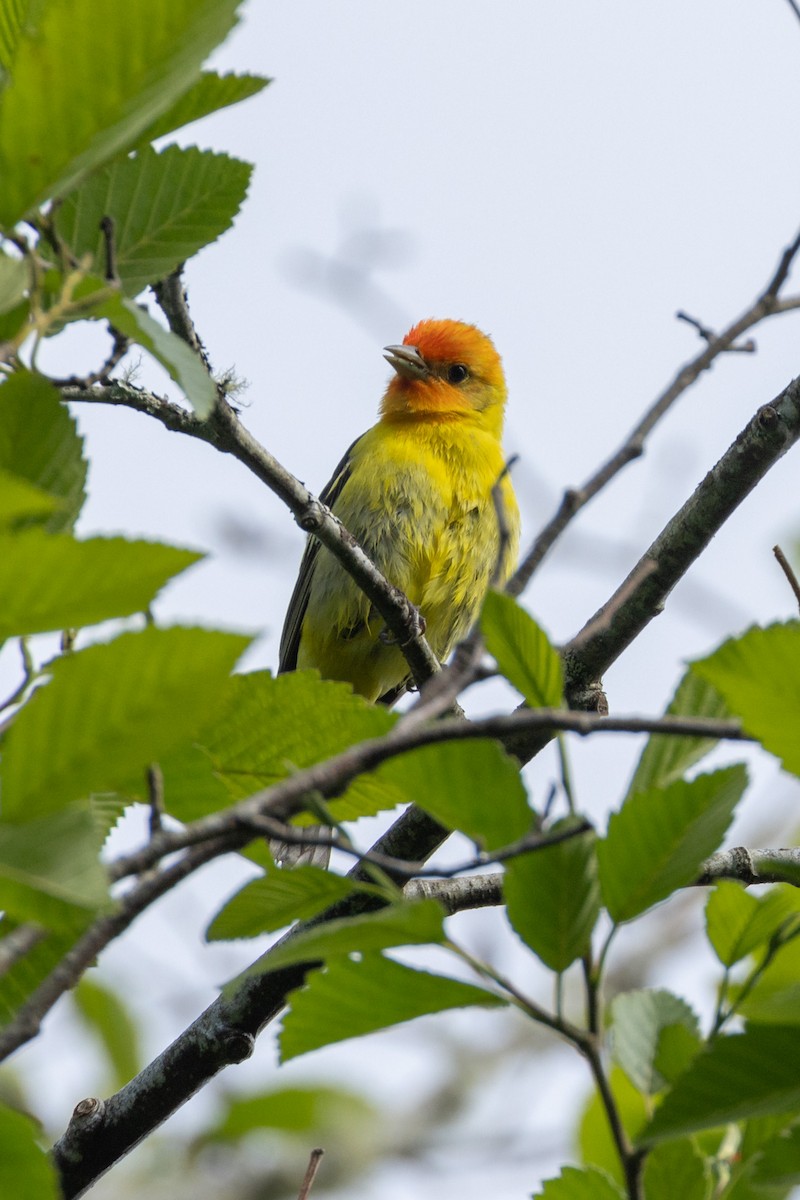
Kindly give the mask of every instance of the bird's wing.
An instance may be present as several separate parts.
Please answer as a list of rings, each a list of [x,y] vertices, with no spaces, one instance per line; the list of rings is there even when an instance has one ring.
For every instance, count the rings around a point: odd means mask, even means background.
[[[309,536],[301,562],[298,577],[288,607],[280,642],[278,674],[296,669],[302,626],[309,600],[314,568],[321,544],[316,537]],[[337,467],[332,478],[320,494],[320,501],[328,507],[332,508],[350,477],[352,464],[352,451],[362,438],[357,438],[348,448]]]

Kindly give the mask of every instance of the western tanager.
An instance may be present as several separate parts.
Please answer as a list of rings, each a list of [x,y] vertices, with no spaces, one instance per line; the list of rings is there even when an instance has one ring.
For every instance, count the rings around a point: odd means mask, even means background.
[[[442,662],[474,622],[493,574],[501,584],[508,578],[517,559],[520,514],[505,466],[501,437],[507,391],[501,361],[492,341],[473,325],[453,320],[422,320],[409,331],[402,344],[385,347],[385,357],[395,372],[381,401],[379,422],[350,445],[321,497],[354,536],[385,577],[404,592],[422,614],[431,648]],[[347,681],[369,701],[394,702],[411,680],[401,649],[384,635],[384,622],[334,556],[313,536],[309,536],[281,638],[279,672],[315,667],[324,678]],[[273,851],[284,863],[328,860],[324,849],[274,844]],[[493,490],[499,482],[507,536],[499,564],[501,541]]]

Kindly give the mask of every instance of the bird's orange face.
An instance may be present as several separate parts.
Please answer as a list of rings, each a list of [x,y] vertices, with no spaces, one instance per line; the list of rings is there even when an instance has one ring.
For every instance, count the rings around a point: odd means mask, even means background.
[[[500,420],[506,397],[506,386],[500,358],[491,340],[473,325],[458,321],[428,319],[418,323],[406,335],[401,346],[387,346],[385,356],[396,372],[389,384],[380,410],[384,418],[430,417],[446,419],[459,413],[482,412],[496,406]]]

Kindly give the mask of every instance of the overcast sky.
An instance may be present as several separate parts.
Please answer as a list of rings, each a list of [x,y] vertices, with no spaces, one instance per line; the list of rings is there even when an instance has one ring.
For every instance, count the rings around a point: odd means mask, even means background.
[[[232,367],[249,382],[242,419],[289,469],[319,491],[346,445],[373,422],[389,370],[380,351],[422,316],[471,320],[492,335],[505,362],[510,390],[506,447],[520,456],[514,475],[523,513],[523,545],[534,537],[567,486],[578,484],[610,453],[680,364],[701,348],[696,333],[673,317],[679,308],[718,328],[751,303],[800,225],[800,159],[798,155],[800,23],[786,0],[722,0],[522,2],[329,0],[325,3],[260,1],[245,6],[242,24],[215,59],[216,68],[267,73],[275,82],[256,99],[189,129],[184,139],[256,162],[251,194],[232,231],[192,263],[187,280],[196,322],[217,369]],[[79,410],[93,464],[82,533],[123,531],[207,549],[212,558],[164,594],[161,617],[215,623],[262,634],[247,665],[273,665],[303,538],[277,500],[239,466],[130,412]],[[604,601],[759,405],[781,390],[799,370],[800,314],[780,317],[756,333],[758,355],[730,355],[682,399],[654,435],[645,458],[630,466],[563,539],[523,600],[557,642],[569,638]],[[774,541],[794,547],[799,508],[797,450],[786,457],[719,535],[660,617],[606,677],[613,711],[662,709],[688,658],[705,653],[727,635],[792,613],[792,598],[770,555]],[[162,954],[150,947],[165,1014],[153,1050],[205,1005],[234,960],[229,950],[202,958],[193,930],[188,948],[168,932]],[[439,1200],[485,1195],[525,1196],[566,1151],[561,1145],[548,1160],[453,1168],[435,1182]],[[578,802],[596,816],[616,800],[636,748],[593,744],[575,749]],[[745,807],[744,835],[759,824],[746,813],[798,803],[798,788],[766,764]],[[373,1200],[395,1200],[421,1181],[387,1172],[361,1194]],[[352,1049],[346,1047],[297,1070],[352,1071]],[[240,1076],[261,1087],[271,1054],[264,1046]],[[368,1044],[371,1065],[384,1044],[391,1071],[399,1070],[395,1034]],[[473,711],[509,704],[505,694],[488,691],[471,701]],[[76,1063],[67,1073],[69,1105],[86,1092]],[[553,771],[549,762],[532,770],[532,787],[543,788]],[[128,952],[110,954],[110,970],[122,973]],[[31,1070],[43,1081],[47,1063],[34,1052]]]

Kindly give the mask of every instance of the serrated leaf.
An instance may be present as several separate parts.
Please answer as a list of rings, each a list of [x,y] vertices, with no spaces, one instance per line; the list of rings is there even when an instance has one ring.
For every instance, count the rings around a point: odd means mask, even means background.
[[[0,385],[0,467],[49,494],[59,505],[43,525],[50,532],[63,532],[72,527],[84,501],[87,465],[83,455],[83,439],[78,435],[77,426],[55,388],[41,376],[20,370]],[[28,522],[16,522],[17,529]]]
[[[290,871],[275,870],[244,885],[227,903],[213,919],[206,932],[206,940],[211,941],[253,937],[280,929],[296,920],[308,920],[357,889],[353,882],[338,875],[309,866],[299,866]]]
[[[754,1170],[753,1177],[756,1183],[769,1185],[773,1187],[785,1187],[800,1184],[800,1128],[794,1127],[771,1140],[764,1145]]]
[[[595,1167],[580,1168],[564,1166],[559,1177],[544,1181],[540,1189],[533,1194],[533,1200],[624,1200],[624,1194],[613,1180],[604,1172]]]
[[[488,740],[442,743],[416,749],[389,760],[374,773],[376,782],[387,787],[395,802],[415,803],[448,828],[461,831],[488,850],[494,850],[513,842],[531,830],[534,817],[529,807],[517,762],[506,755],[498,743]]]
[[[731,967],[758,947],[768,942],[787,917],[798,912],[800,908],[800,898],[789,888],[775,887],[766,894],[758,897],[747,892],[741,884],[732,880],[720,880],[710,893],[705,912],[707,937],[724,967]]]
[[[613,1000],[610,1011],[614,1057],[634,1085],[642,1092],[651,1095],[661,1091],[686,1068],[701,1046],[698,1021],[690,1006],[680,998],[665,990],[645,989],[620,994]],[[677,1027],[689,1036],[685,1047],[688,1053],[682,1059],[671,1063],[666,1076],[660,1068],[664,1058],[664,1036],[666,1032]]]
[[[0,823],[0,907],[17,920],[34,922],[47,928],[70,931],[83,924],[83,914],[108,905],[108,880],[100,861],[100,851],[104,837],[87,809],[73,808],[45,819],[31,820],[15,825]]]
[[[481,628],[487,649],[495,660],[501,672],[521,693],[531,707],[560,707],[563,699],[563,674],[560,656],[536,621],[511,597],[503,593],[492,590],[487,593],[481,616]]]
[[[582,1160],[586,1163],[599,1167],[619,1184],[625,1185],[619,1156],[609,1123],[607,1112],[596,1089],[591,1094],[581,1117],[578,1132],[578,1144]],[[620,1067],[612,1066],[608,1074],[608,1081],[618,1114],[629,1139],[635,1139],[648,1120],[648,1101],[631,1083]]]
[[[551,970],[562,972],[574,961],[588,952],[591,945],[591,936],[599,911],[600,900],[594,834],[586,833],[554,845],[512,859],[506,863],[504,887],[508,919],[519,936]],[[576,822],[572,817],[553,826],[553,833]]]
[[[699,1200],[706,1200],[709,1192],[710,1174],[705,1158],[688,1139],[658,1146],[649,1154],[645,1162],[643,1180],[645,1200]]]
[[[99,225],[104,216],[114,221],[115,267],[124,292],[132,297],[170,273],[229,228],[246,195],[252,166],[223,154],[172,145],[159,153],[145,146],[133,157],[116,159],[95,172],[65,198],[56,215],[57,232],[77,259],[90,253],[95,264],[103,264],[105,244]]]
[[[717,849],[730,823],[736,805],[746,787],[747,775],[744,766],[739,765],[695,778],[689,782],[679,780],[665,788],[634,793],[625,802],[621,810],[610,817],[607,837],[596,844],[603,900],[613,920],[619,922],[630,920],[694,879],[702,862]]]
[[[137,1026],[119,995],[85,975],[71,994],[77,1011],[84,1024],[99,1043],[111,1068],[114,1088],[120,1088],[138,1073],[141,1063],[138,1045],[139,1037]]]
[[[25,822],[54,811],[93,792],[113,792],[122,788],[130,777],[186,741],[212,718],[229,672],[250,641],[244,637],[195,629],[151,629],[125,634],[107,644],[95,645],[54,662],[51,683],[39,688],[17,716],[8,734],[0,776],[3,786],[3,819]]]
[[[151,142],[206,116],[247,99],[263,90],[272,81],[267,78],[249,74],[219,74],[212,71],[202,72],[195,83],[164,113],[145,129],[138,141],[138,145]]]
[[[656,787],[662,788],[683,777],[686,771],[708,753],[717,743],[717,738],[683,737],[655,734],[648,738],[628,789],[628,795]],[[667,715],[698,717],[721,720],[731,716],[723,699],[713,687],[691,670],[687,670],[666,710]]]
[[[26,29],[15,48],[12,77],[0,97],[0,177],[5,182],[0,197],[0,223],[11,228],[35,206],[59,191],[66,192],[84,174],[130,144],[194,83],[204,58],[224,39],[236,20],[237,0],[172,0],[167,6],[160,0],[137,0],[136,5],[121,5],[114,0],[51,0],[40,8],[36,32]]]
[[[324,1086],[308,1087],[297,1086],[280,1088],[256,1095],[226,1098],[222,1115],[215,1125],[201,1134],[198,1143],[202,1145],[218,1142],[236,1142],[251,1133],[263,1130],[280,1130],[286,1133],[313,1135],[319,1139],[320,1131],[341,1135],[348,1126],[352,1129],[354,1124],[363,1132],[377,1117],[375,1110],[362,1096],[341,1088]]]
[[[55,1170],[48,1156],[39,1144],[39,1131],[31,1118],[0,1103],[0,1195],[17,1200],[59,1200],[62,1194]]]
[[[23,298],[28,286],[28,267],[24,259],[14,258],[0,252],[0,313],[4,313],[16,307]]]
[[[0,639],[74,627],[79,628],[146,610],[167,581],[203,557],[198,553],[158,543],[101,537],[79,541],[67,535],[52,535],[36,528],[20,534],[0,535]]]
[[[440,944],[444,941],[443,908],[434,899],[387,905],[377,911],[353,917],[330,920],[302,930],[265,953],[245,972],[259,974],[304,962],[326,961],[354,953],[366,955],[382,950],[409,945]]]
[[[228,687],[225,711],[203,742],[214,769],[226,784],[232,799],[243,798],[284,778],[298,769],[310,766],[346,749],[354,742],[384,735],[396,721],[396,716],[357,697],[348,685],[332,681],[321,681],[317,673],[309,671],[292,672],[273,678],[268,671],[234,676]]]
[[[694,1061],[687,1071],[667,1094],[641,1139],[644,1144],[680,1136],[747,1118],[792,1111],[800,1106],[800,1075],[797,1070],[797,1026],[751,1025],[741,1034],[717,1038]]]
[[[206,419],[212,411],[217,399],[216,385],[199,356],[178,336],[163,328],[144,308],[119,294],[94,308],[92,315],[95,319],[107,319],[111,325],[148,351],[167,372],[171,378],[180,388],[200,419]]]
[[[364,954],[357,962],[345,957],[332,960],[324,970],[311,972],[306,986],[290,995],[291,1008],[284,1020],[280,1038],[281,1058],[284,1062],[317,1048],[354,1037],[359,1037],[428,1014],[469,1006],[498,1007],[508,1004],[504,999],[480,987],[404,966],[377,954]]]
[[[732,713],[740,718],[747,732],[759,740],[765,749],[779,757],[787,771],[800,775],[800,739],[797,734],[800,705],[800,621],[791,621],[766,628],[753,627],[740,638],[728,640],[708,658],[692,663],[692,671],[713,685],[722,696]]]

